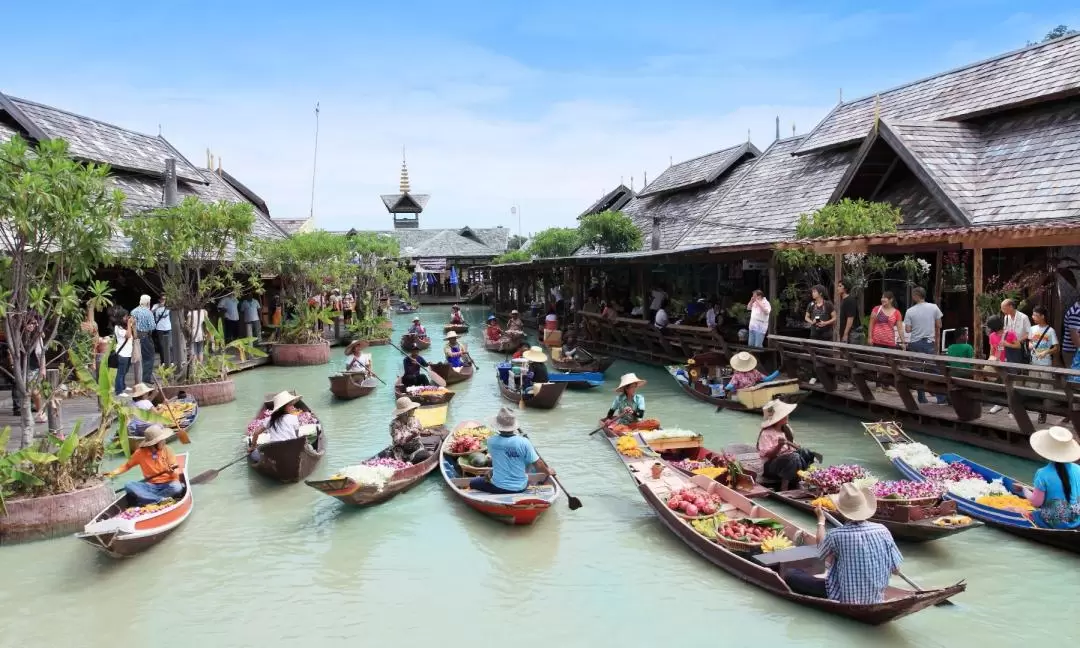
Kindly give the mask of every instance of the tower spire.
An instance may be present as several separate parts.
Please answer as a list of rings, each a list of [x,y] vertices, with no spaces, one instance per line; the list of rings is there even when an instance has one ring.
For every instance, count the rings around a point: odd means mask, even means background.
[[[405,150],[403,145],[403,158],[400,179],[400,184],[399,189],[401,194],[408,194],[410,191],[410,187],[407,167],[405,157]]]

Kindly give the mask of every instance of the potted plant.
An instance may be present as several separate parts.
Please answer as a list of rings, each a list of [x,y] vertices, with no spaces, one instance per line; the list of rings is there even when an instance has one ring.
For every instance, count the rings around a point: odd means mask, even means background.
[[[174,367],[160,367],[156,369],[164,398],[173,398],[183,391],[197,400],[200,406],[222,404],[235,400],[235,382],[228,376],[250,357],[266,357],[266,353],[256,346],[256,338],[248,337],[225,342],[224,322],[220,321],[215,324],[207,321],[206,336],[207,351],[201,361],[193,360],[190,364],[190,370],[182,373],[176,371]]]
[[[745,303],[734,303],[727,311],[727,316],[742,326],[745,326],[749,324],[750,316],[750,311]]]
[[[943,255],[943,290],[946,292],[966,292],[968,280],[967,277],[967,263],[969,256],[969,252],[965,250],[948,252]]]

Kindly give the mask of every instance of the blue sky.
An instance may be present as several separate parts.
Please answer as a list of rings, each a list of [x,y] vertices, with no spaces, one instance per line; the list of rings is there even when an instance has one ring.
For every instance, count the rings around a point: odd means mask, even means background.
[[[552,1],[532,3],[418,0],[402,3],[346,2],[56,2],[44,21],[40,3],[11,3],[3,10],[8,57],[0,82],[0,90],[153,134],[159,130],[193,162],[204,164],[208,147],[222,158],[224,167],[262,195],[278,218],[306,217],[310,206],[315,101],[322,103],[315,208],[317,225],[330,229],[390,227],[390,220],[377,195],[396,191],[402,150],[405,145],[414,192],[432,193],[422,227],[505,226],[517,229],[510,207],[520,205],[526,233],[554,225],[572,225],[577,213],[621,180],[640,189],[644,175],[654,178],[669,164],[743,141],[748,135],[763,150],[773,138],[778,114],[783,136],[807,132],[842,96],[851,99],[1025,45],[1061,22],[1080,29],[1080,6],[1067,1],[946,0],[893,3],[847,2],[718,2]]]

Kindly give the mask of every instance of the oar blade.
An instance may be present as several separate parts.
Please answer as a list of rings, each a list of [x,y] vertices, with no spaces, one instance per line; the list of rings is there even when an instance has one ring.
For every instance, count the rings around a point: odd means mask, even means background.
[[[576,497],[568,495],[568,503],[570,510],[576,510],[582,507],[583,505],[580,499]]]
[[[201,473],[190,480],[190,484],[205,484],[215,479],[220,473],[222,469],[211,469]]]

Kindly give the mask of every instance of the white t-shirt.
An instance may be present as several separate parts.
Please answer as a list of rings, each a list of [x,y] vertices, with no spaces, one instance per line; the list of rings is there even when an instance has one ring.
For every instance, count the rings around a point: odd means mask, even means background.
[[[192,330],[194,342],[204,342],[204,327],[207,317],[207,312],[204,308],[197,311],[193,311],[189,312],[189,320]]]
[[[1025,339],[1029,337],[1029,333],[1032,326],[1031,322],[1028,316],[1022,312],[1017,310],[1013,315],[1004,317],[1004,331],[1012,331],[1015,333],[1017,340]]]
[[[114,326],[114,335],[116,342],[114,349],[117,353],[119,357],[128,358],[132,358],[133,343],[129,341],[125,344],[128,337],[126,329],[119,326]]]
[[[163,332],[171,332],[171,320],[169,307],[156,304],[150,309],[155,319],[155,330]]]
[[[346,367],[346,372],[357,371],[367,371],[367,368],[371,365],[372,357],[370,353],[361,353],[358,358],[349,357]]]
[[[262,444],[279,441],[284,441],[294,439],[299,435],[300,425],[298,417],[293,414],[284,414],[277,422],[274,426],[268,428],[261,434],[257,440],[257,444]]]
[[[649,306],[650,310],[659,310],[662,304],[664,299],[667,295],[664,291],[658,289],[654,289],[651,293],[652,300]]]
[[[133,406],[138,409],[145,411],[153,410],[153,403],[148,399],[140,399],[133,402]]]
[[[751,313],[749,329],[756,332],[764,332],[768,330],[771,309],[771,305],[766,299],[761,299],[756,301],[751,309]]]

